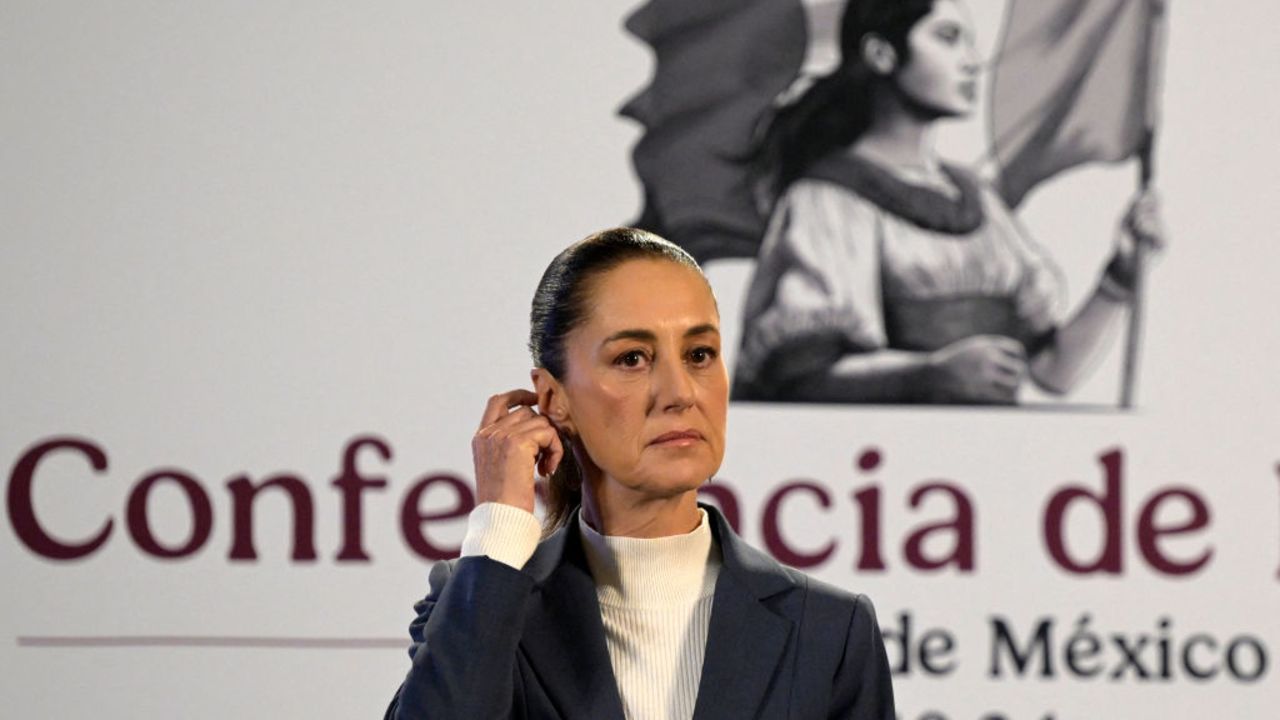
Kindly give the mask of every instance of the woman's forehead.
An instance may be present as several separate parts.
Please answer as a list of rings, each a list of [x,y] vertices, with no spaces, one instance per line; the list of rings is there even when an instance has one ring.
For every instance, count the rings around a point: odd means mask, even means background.
[[[673,330],[683,331],[696,326],[711,325],[718,327],[719,316],[714,297],[705,278],[695,269],[667,260],[640,259],[628,261],[604,273],[592,283],[588,299],[590,311],[584,324],[594,331],[608,334],[628,329]]]
[[[960,0],[937,0],[928,14],[923,17],[920,24],[955,23],[967,28],[971,27],[968,9]]]

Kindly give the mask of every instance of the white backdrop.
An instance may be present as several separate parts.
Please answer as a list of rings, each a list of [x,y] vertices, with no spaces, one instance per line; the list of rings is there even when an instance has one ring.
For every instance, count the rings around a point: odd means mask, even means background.
[[[620,29],[633,1],[544,3],[169,3],[59,4],[5,1],[0,16],[0,371],[0,456],[6,465],[8,523],[0,535],[0,655],[5,717],[378,717],[409,664],[401,646],[429,565],[406,544],[401,505],[418,478],[438,473],[470,479],[469,439],[487,395],[527,381],[527,303],[545,262],[569,241],[636,216],[640,194],[627,158],[640,130],[613,111],[649,78],[649,52]],[[1058,718],[1274,717],[1280,704],[1280,383],[1274,375],[1280,340],[1273,201],[1278,175],[1274,4],[1173,2],[1157,173],[1172,245],[1151,276],[1138,411],[1116,412],[1118,351],[1063,405],[1028,396],[1026,408],[981,410],[746,405],[731,407],[729,453],[719,479],[741,502],[744,535],[760,545],[765,502],[789,481],[807,478],[830,493],[830,508],[802,492],[787,496],[777,517],[786,543],[807,553],[835,540],[834,553],[810,572],[873,597],[887,632],[909,613],[915,645],[930,628],[950,633],[954,649],[934,635],[934,676],[914,657],[896,684],[902,718]],[[1131,166],[1076,171],[1038,190],[1020,217],[1065,269],[1074,300],[1093,282],[1134,179]],[[1071,482],[1101,491],[1101,453],[1124,451],[1121,574],[1082,576],[1057,567],[1041,539],[1048,497]],[[161,560],[143,551],[126,506],[143,476],[167,468],[188,474],[210,500],[210,537],[188,557]],[[939,478],[962,488],[974,506],[975,569],[917,570],[903,560],[908,534],[955,511],[940,494],[910,509],[910,492]],[[315,560],[291,560],[292,514],[283,492],[264,493],[251,518],[257,561],[230,560],[235,512],[227,482],[243,474],[257,482],[282,472],[298,476],[314,503]],[[1212,552],[1202,570],[1175,578],[1152,568],[1137,547],[1141,504],[1172,485],[1195,490],[1209,509],[1208,527],[1159,543],[1180,562]],[[82,543],[112,521],[103,545],[75,561],[45,558],[19,533],[18,465],[33,446],[67,436],[94,443],[108,460],[100,472],[73,450],[48,454],[37,467],[29,504],[42,529],[64,544]],[[388,481],[362,495],[364,560],[341,561],[343,494],[332,486],[348,442],[363,435],[382,438],[392,457],[361,450],[359,471]],[[180,548],[193,533],[192,509],[171,479],[150,493],[146,523],[161,546]],[[1019,674],[994,638],[999,619],[1026,645],[1042,620],[1052,623],[1052,674],[1034,660]],[[853,492],[880,489],[883,571],[855,571],[864,527]],[[750,263],[735,260],[710,266],[732,348]],[[1102,543],[1097,513],[1080,506],[1068,513],[1069,543],[1079,557],[1092,556]],[[1068,645],[1082,617],[1101,643],[1093,678],[1069,669]],[[941,141],[948,156],[968,161],[982,154],[981,117],[947,129]],[[995,41],[1002,2],[972,0],[981,43]],[[456,498],[440,483],[422,499],[422,511],[447,511]],[[456,544],[462,521],[428,524],[433,543]],[[864,473],[853,462],[868,447],[881,451],[880,468]],[[1175,500],[1155,520],[1175,526],[1191,515]],[[1214,678],[1192,678],[1182,655],[1190,642],[1193,667],[1218,667]],[[925,551],[945,555],[952,537],[940,531]],[[1116,635],[1140,660],[1126,665]]]

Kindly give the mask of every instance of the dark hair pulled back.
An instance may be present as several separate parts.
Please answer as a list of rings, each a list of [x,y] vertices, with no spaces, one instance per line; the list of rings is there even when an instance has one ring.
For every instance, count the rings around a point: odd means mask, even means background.
[[[849,0],[842,17],[840,37],[841,63],[835,70],[819,79],[795,102],[779,110],[764,132],[756,157],[757,173],[768,186],[766,193],[775,199],[814,162],[837,149],[850,146],[870,125],[873,87],[881,80],[864,62],[861,48],[864,38],[873,33],[894,47],[900,68],[910,59],[907,36],[916,23],[930,12],[937,0]]]
[[[567,373],[565,346],[568,335],[587,319],[592,304],[591,287],[595,278],[628,261],[642,259],[667,260],[703,273],[694,258],[678,246],[650,232],[628,227],[618,227],[596,233],[568,247],[553,259],[541,277],[531,303],[529,347],[535,366],[546,370],[561,381]],[[574,507],[580,504],[583,478],[572,448],[572,438],[561,437],[566,451],[561,463],[548,480],[545,529],[548,533],[564,525]]]

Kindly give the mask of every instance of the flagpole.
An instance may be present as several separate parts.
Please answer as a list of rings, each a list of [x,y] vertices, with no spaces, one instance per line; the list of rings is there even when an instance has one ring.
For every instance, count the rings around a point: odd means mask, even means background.
[[[1120,407],[1132,410],[1136,385],[1138,363],[1142,334],[1145,301],[1145,271],[1147,248],[1145,242],[1138,238],[1134,238],[1132,301],[1130,307],[1124,357]],[[1149,189],[1154,171],[1153,162],[1154,128],[1147,127],[1138,150],[1139,168],[1139,188],[1144,192]]]
[[[1166,10],[1166,0],[1148,0],[1152,7],[1148,34],[1147,95],[1145,105],[1145,126],[1137,153],[1139,164],[1138,187],[1143,193],[1150,189],[1154,176],[1154,150],[1159,103],[1158,96],[1161,89],[1160,60],[1163,51]],[[1127,410],[1133,408],[1136,389],[1137,373],[1145,310],[1145,269],[1148,250],[1146,241],[1134,237],[1132,302],[1130,308],[1124,355],[1120,407]]]

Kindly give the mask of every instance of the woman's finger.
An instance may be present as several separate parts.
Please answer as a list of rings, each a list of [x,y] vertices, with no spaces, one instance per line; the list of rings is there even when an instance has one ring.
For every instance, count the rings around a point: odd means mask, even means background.
[[[1153,207],[1140,216],[1138,220],[1141,231],[1140,238],[1155,249],[1162,249],[1166,243],[1166,234],[1162,217],[1157,207]]]
[[[554,429],[546,418],[526,410],[530,414],[524,417],[507,421],[500,421],[494,425],[507,435],[511,437],[522,437],[528,435],[536,435],[541,436],[542,429]]]
[[[487,403],[479,427],[484,428],[496,422],[509,412],[511,408],[522,406],[535,406],[538,400],[536,393],[525,389],[514,389],[507,392],[491,396]]]
[[[1157,249],[1164,247],[1164,230],[1161,216],[1159,199],[1154,190],[1142,191],[1131,205],[1124,219],[1124,226],[1137,240]]]
[[[513,440],[520,442],[531,441],[536,447],[535,455],[537,468],[540,474],[549,476],[558,464],[564,452],[558,432],[544,416],[535,415],[506,428],[506,431]]]
[[[498,432],[505,432],[509,434],[519,432],[518,426],[528,420],[545,420],[532,409],[526,406],[520,406],[500,417],[492,423],[480,429],[481,432],[493,433]]]
[[[1021,360],[1025,357],[1025,346],[1020,341],[1004,336],[992,336],[992,345],[1005,357]]]
[[[1011,345],[1000,347],[997,357],[1006,362],[1011,362],[1019,364],[1023,363],[1026,357],[1026,351],[1025,346],[1021,343],[1013,340]]]
[[[564,455],[564,449],[558,433],[552,426],[548,441],[543,445],[544,449],[538,459],[539,473],[545,477],[550,477],[558,467]]]
[[[993,387],[1001,391],[1005,396],[1016,392],[1021,384],[1019,379],[1003,377],[992,378],[992,383]]]
[[[1007,358],[998,359],[993,363],[994,377],[1004,379],[1010,379],[1016,382],[1021,380],[1025,373],[1026,369],[1026,365],[1021,359],[1011,360]]]

